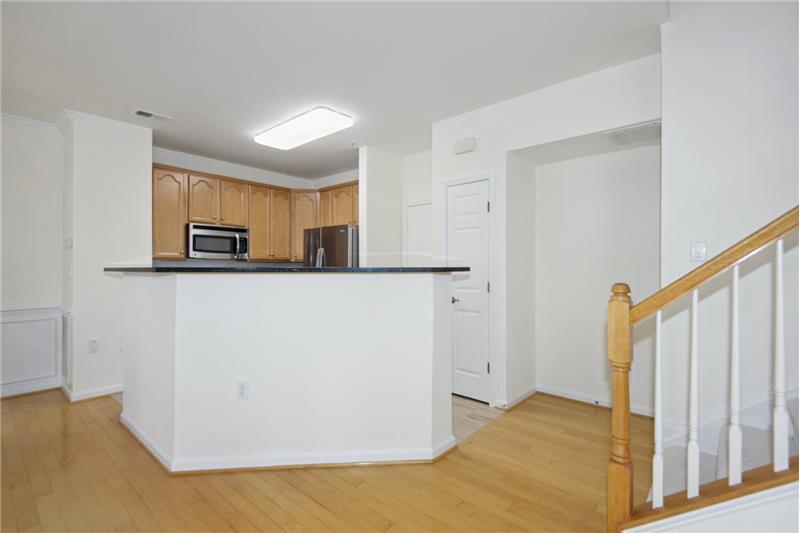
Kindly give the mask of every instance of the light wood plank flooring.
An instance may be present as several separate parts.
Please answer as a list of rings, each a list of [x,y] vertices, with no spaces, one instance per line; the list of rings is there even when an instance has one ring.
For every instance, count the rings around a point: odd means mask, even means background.
[[[346,531],[574,531],[605,529],[605,475],[609,446],[609,414],[608,410],[537,394],[460,442],[456,449],[436,463],[256,471],[184,476],[170,476],[118,422],[121,406],[111,396],[69,405],[59,392],[54,391],[2,401],[2,482],[1,491],[2,531]],[[636,502],[644,501],[650,484],[649,471],[652,436],[652,421],[634,416],[632,423]]]

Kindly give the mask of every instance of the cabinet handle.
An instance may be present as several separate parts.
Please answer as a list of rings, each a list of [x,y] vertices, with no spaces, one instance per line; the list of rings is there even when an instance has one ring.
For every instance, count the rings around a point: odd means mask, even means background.
[[[221,219],[223,222],[225,219],[224,215]]]

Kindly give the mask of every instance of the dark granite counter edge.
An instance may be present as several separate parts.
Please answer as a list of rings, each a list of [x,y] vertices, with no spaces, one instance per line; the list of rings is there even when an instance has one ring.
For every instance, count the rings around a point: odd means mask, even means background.
[[[340,267],[325,267],[321,268],[307,267],[277,267],[257,266],[235,267],[167,267],[156,266],[152,267],[105,267],[104,272],[153,273],[240,273],[244,274],[251,273],[420,273],[439,273],[468,272],[470,267],[358,267],[354,268]]]

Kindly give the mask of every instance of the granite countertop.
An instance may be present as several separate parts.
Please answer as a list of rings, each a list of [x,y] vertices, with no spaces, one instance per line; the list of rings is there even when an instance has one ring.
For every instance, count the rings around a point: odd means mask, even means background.
[[[151,273],[437,273],[468,272],[470,267],[440,266],[417,266],[411,267],[397,266],[355,267],[351,268],[345,267],[306,267],[301,263],[261,263],[226,261],[154,261],[152,265],[121,264],[117,265],[109,265],[103,269],[107,272]]]

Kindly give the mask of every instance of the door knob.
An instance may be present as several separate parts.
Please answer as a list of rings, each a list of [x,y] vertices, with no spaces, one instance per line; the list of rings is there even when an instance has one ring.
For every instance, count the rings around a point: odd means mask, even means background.
[[[455,304],[456,303],[460,301],[460,299],[458,299],[453,296],[451,296],[451,303]]]

